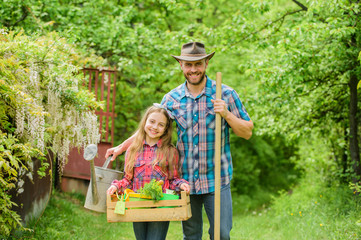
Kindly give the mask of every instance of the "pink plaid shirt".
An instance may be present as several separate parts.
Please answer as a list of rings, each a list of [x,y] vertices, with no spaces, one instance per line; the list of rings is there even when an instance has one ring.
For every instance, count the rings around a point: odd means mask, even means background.
[[[158,162],[153,168],[153,162],[156,158],[156,150],[162,143],[161,138],[155,145],[149,146],[144,140],[143,147],[143,151],[137,155],[132,173],[126,173],[122,180],[114,180],[111,184],[117,187],[118,191],[121,191],[126,188],[131,188],[135,192],[153,179],[159,180],[163,180],[163,192],[165,192],[165,189],[170,189],[179,191],[179,188],[182,183],[190,184],[185,180],[180,178],[178,171],[178,166],[179,156],[176,148],[174,148],[173,167],[172,172],[173,170],[173,178],[171,179],[168,178],[169,174],[168,172],[164,172]],[[128,160],[127,161],[128,150],[125,156],[125,167]],[[166,166],[170,172],[168,161],[166,161]]]

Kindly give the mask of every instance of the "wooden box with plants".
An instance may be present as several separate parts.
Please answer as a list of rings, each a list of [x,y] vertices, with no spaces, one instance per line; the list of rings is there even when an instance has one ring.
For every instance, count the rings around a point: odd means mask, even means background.
[[[191,211],[189,195],[183,190],[180,194],[180,199],[178,194],[170,194],[162,192],[162,183],[153,180],[149,183],[144,185],[144,187],[139,190],[139,193],[134,193],[131,189],[126,189],[122,195],[107,195],[107,222],[128,222],[173,221],[183,221],[188,219],[192,216]]]

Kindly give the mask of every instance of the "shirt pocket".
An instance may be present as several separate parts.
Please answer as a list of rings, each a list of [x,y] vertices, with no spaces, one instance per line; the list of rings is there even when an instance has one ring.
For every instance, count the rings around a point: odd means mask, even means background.
[[[215,129],[215,119],[216,115],[214,111],[214,107],[212,102],[206,104],[205,114],[206,122],[206,127],[208,128]]]
[[[163,171],[163,169],[157,164],[156,164],[153,169],[153,174],[152,174],[154,178],[156,178],[158,180],[165,180],[167,177],[167,173]]]
[[[213,103],[207,103],[206,112],[205,114],[206,118],[206,128],[213,129],[211,130],[215,130],[216,122],[216,115],[214,111]],[[228,125],[228,124],[225,120],[225,119],[221,117],[221,128],[223,132]],[[222,135],[223,137],[223,134]]]
[[[134,164],[134,178],[143,179],[143,177],[144,177],[146,173],[145,172],[146,165],[144,161],[139,161]]]
[[[182,129],[182,130],[186,130],[188,128],[187,119],[186,120],[187,113],[186,104],[177,103],[173,105],[173,114],[177,123]]]

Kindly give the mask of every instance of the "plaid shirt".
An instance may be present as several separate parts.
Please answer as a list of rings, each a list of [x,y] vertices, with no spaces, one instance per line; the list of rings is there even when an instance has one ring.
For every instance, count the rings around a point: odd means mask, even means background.
[[[156,145],[150,146],[144,141],[143,146],[143,151],[139,154],[137,154],[132,173],[126,173],[123,179],[119,181],[115,180],[111,183],[120,191],[125,188],[131,188],[135,192],[153,179],[159,180],[163,180],[163,192],[165,192],[165,189],[179,190],[180,185],[183,183],[189,183],[183,179],[179,179],[178,166],[179,156],[177,151],[174,147],[173,168],[173,178],[171,179],[168,178],[169,174],[168,172],[164,172],[158,162],[153,168],[153,160],[155,160],[157,156],[156,151],[158,147],[162,143],[161,138]],[[125,156],[125,167],[128,160],[127,161],[128,150]],[[166,166],[168,169],[168,161],[166,161]]]
[[[176,120],[178,137],[177,141],[177,145],[180,155],[180,162],[182,166],[183,178],[190,182],[191,194],[202,194],[214,192],[215,184],[214,180],[215,172],[214,174],[215,130],[215,118],[214,107],[211,99],[216,99],[216,82],[207,77],[207,81],[205,87],[199,96],[193,97],[189,92],[185,82],[165,95],[161,103]],[[222,117],[221,156],[221,182],[222,186],[229,184],[232,178],[233,169],[230,149],[229,136],[229,125]],[[226,85],[222,85],[222,99],[226,102],[229,111],[233,113],[236,117],[249,121],[250,117],[242,104],[236,91]]]

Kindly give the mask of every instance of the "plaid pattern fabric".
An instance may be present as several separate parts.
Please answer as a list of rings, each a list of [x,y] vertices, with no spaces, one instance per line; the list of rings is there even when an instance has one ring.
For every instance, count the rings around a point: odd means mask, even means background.
[[[198,97],[194,97],[189,93],[185,82],[165,95],[161,103],[175,119],[177,126],[177,130],[178,136],[177,145],[180,155],[180,163],[182,167],[183,178],[190,182],[191,194],[202,194],[214,192],[214,163],[215,141],[215,115],[212,100],[216,98],[216,82],[207,77],[206,85],[202,93]],[[229,183],[232,177],[233,170],[229,139],[229,125],[222,117],[221,156],[221,184],[223,186]],[[222,99],[226,102],[228,109],[237,117],[249,121],[250,118],[239,97],[235,90],[225,85],[222,85]]]
[[[156,158],[156,151],[158,147],[161,143],[161,138],[156,145],[150,146],[144,141],[143,146],[143,151],[137,155],[132,173],[126,173],[123,179],[119,181],[115,179],[112,183],[112,185],[116,186],[119,191],[126,188],[131,188],[135,192],[153,179],[159,180],[163,180],[163,192],[165,192],[165,189],[179,190],[180,185],[183,183],[189,183],[180,177],[178,171],[178,167],[179,157],[178,153],[176,149],[174,149],[173,166],[173,178],[171,179],[168,178],[169,175],[168,172],[164,172],[158,162],[153,168],[153,162]],[[125,156],[125,167],[127,162],[127,152]],[[168,161],[166,161],[167,169],[168,167]]]

